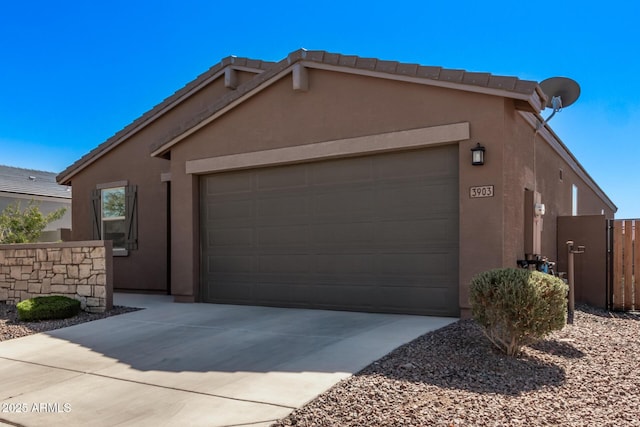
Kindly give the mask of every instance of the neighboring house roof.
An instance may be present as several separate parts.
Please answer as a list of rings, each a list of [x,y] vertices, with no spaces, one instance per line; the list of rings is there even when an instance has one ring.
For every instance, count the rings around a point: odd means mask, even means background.
[[[64,185],[59,185],[56,181],[56,174],[52,172],[48,172],[0,165],[0,192],[10,193],[33,196],[41,196],[67,199],[71,199],[71,188]]]
[[[222,59],[218,64],[211,67],[205,72],[201,74],[148,111],[75,162],[58,175],[57,181],[61,183],[67,183],[72,176],[133,135],[146,126],[159,118],[207,84],[221,76],[225,68],[230,67],[244,71],[260,73],[272,66],[273,62],[252,59],[244,57],[230,56]]]

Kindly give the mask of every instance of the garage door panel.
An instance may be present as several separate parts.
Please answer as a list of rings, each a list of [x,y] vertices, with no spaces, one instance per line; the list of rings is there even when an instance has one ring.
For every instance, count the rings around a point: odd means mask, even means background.
[[[358,186],[343,188],[329,192],[321,192],[313,197],[312,203],[313,211],[315,217],[334,216],[352,218],[356,215],[371,215],[375,208],[376,195],[374,189]]]
[[[357,253],[355,254],[346,254],[339,256],[332,254],[317,254],[315,257],[315,265],[314,271],[319,279],[326,278],[328,274],[339,275],[365,275],[368,277],[376,277],[371,273],[375,271],[375,254],[367,254]]]
[[[283,168],[277,168],[261,169],[255,173],[256,179],[256,191],[281,190],[286,189],[305,188],[308,184],[308,173],[306,165],[294,165]]]
[[[448,274],[452,273],[450,264],[451,252],[424,253],[393,253],[380,255],[377,260],[380,273],[390,275],[413,275]]]
[[[426,247],[440,247],[450,245],[451,237],[458,235],[458,225],[453,223],[450,218],[435,218],[431,219],[412,219],[396,221],[381,221],[379,225],[375,230],[377,231],[377,239],[392,244],[422,244]]]
[[[340,186],[349,183],[353,184],[357,183],[370,182],[373,178],[373,164],[370,157],[363,157],[359,158],[352,158],[335,160],[331,162],[324,162],[318,163],[316,167],[311,168],[311,183],[315,186]]]
[[[210,203],[207,207],[207,214],[205,218],[208,223],[214,223],[219,221],[230,220],[236,222],[241,219],[251,219],[253,216],[253,200],[235,200],[233,201],[226,201],[223,203]]]
[[[203,249],[202,294],[205,301],[250,304],[424,314],[458,315],[458,214],[457,145],[428,149],[235,172],[202,177],[202,217]]]
[[[429,289],[450,288],[453,283],[449,274],[430,274],[428,275],[404,275],[400,276],[396,275],[379,275],[376,282],[378,286],[389,288],[422,288]],[[424,285],[425,281],[429,282],[431,286],[425,287]]]
[[[239,193],[250,193],[253,189],[253,176],[240,172],[233,172],[228,174],[204,177],[201,186],[206,194],[210,196],[220,195],[221,194],[227,196]]]
[[[358,223],[350,222],[345,223],[338,223],[316,224],[311,226],[312,239],[315,246],[322,250],[322,248],[327,246],[334,247],[340,245],[354,246],[369,245],[375,241],[375,225],[371,222],[362,222]]]
[[[254,257],[251,255],[215,255],[206,257],[207,274],[213,274],[218,272],[227,273],[234,273],[239,274],[246,273],[250,273],[254,271]]]
[[[380,297],[383,302],[383,306],[389,311],[396,311],[402,309],[410,313],[420,314],[424,312],[425,308],[435,315],[449,316],[453,315],[457,315],[457,310],[454,308],[457,303],[457,294],[446,288],[401,288],[389,287],[379,289]]]
[[[289,253],[285,254],[263,255],[257,256],[258,263],[258,267],[257,271],[261,273],[277,273],[283,275],[301,273],[309,273],[312,262],[309,255],[305,254]]]
[[[366,286],[358,286],[352,284],[337,282],[331,283],[318,283],[310,286],[314,296],[314,299],[321,308],[333,309],[340,308],[345,306],[344,302],[349,301],[352,309],[368,311],[374,308],[378,298],[376,289]]]
[[[280,282],[260,282],[260,286],[254,286],[252,299],[265,304],[272,303],[289,304],[294,303],[301,298],[296,296],[295,289],[293,285]]]
[[[258,220],[258,224],[280,223],[287,220],[291,220],[297,217],[306,218],[309,214],[309,199],[303,194],[294,194],[287,195],[255,198],[255,219]]]
[[[255,233],[257,236],[257,240],[256,238],[258,248],[264,248],[283,247],[287,248],[294,247],[307,247],[309,243],[309,227],[306,225],[282,225],[284,226],[264,227],[256,228]]]
[[[222,282],[210,290],[208,296],[210,302],[218,302],[225,301],[231,303],[243,304],[253,299],[252,285],[248,283],[236,282]]]
[[[376,195],[376,207],[378,211],[388,215],[397,215],[406,214],[412,216],[419,216],[445,214],[449,215],[452,210],[456,209],[458,204],[457,193],[448,196],[447,192],[451,189],[453,182],[446,184],[430,184],[398,186],[392,186],[380,188]]]
[[[210,247],[215,247],[220,248],[224,247],[231,248],[240,248],[243,250],[253,247],[255,243],[254,238],[254,228],[245,228],[237,227],[234,228],[210,229],[206,231],[207,240],[206,244]]]

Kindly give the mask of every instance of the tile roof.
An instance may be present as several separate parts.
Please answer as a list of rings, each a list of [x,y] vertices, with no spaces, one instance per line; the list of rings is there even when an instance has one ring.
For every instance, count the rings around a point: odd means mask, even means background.
[[[304,62],[308,67],[317,64],[332,67],[340,67],[344,72],[349,70],[388,74],[391,78],[398,76],[417,79],[456,88],[464,90],[497,91],[504,96],[512,96],[518,99],[524,99],[536,96],[545,97],[536,81],[521,80],[516,77],[504,76],[494,76],[488,73],[482,73],[405,63],[331,53],[324,51],[310,51],[301,49],[291,53],[284,59],[274,64],[267,70],[225,95],[219,98],[188,120],[171,130],[162,140],[151,143],[151,152],[155,155],[167,151],[172,140],[193,129],[215,114],[281,73],[297,62]],[[546,97],[540,105],[544,108]]]
[[[425,66],[418,64],[400,62],[331,53],[324,51],[309,51],[303,49],[292,52],[284,61],[291,63],[301,60],[356,69],[373,71],[391,74],[464,84],[503,90],[525,94],[532,94],[536,89],[539,82],[523,80],[510,76],[495,76],[489,73],[470,72],[460,69],[450,69],[434,66]]]
[[[270,79],[276,76],[297,62],[339,67],[345,71],[350,70],[386,74],[391,77],[410,78],[470,90],[496,90],[505,95],[513,94],[515,98],[522,99],[536,94],[544,96],[537,82],[524,80],[509,76],[495,76],[488,73],[469,72],[462,70],[384,60],[332,53],[324,51],[299,49],[291,53],[284,59],[276,63],[228,56],[192,81],[81,158],[58,175],[57,182],[67,182],[77,171],[98,158],[109,149],[125,140],[133,131],[159,117],[163,109],[181,100],[183,96],[229,65],[258,69],[262,71],[250,80],[239,86],[233,91],[215,100],[198,114],[175,128],[161,140],[152,144],[151,151],[157,152],[173,139],[191,129]]]
[[[71,188],[67,186],[56,184],[56,173],[0,165],[0,192],[4,192],[27,195],[55,197],[58,198],[71,199]]]

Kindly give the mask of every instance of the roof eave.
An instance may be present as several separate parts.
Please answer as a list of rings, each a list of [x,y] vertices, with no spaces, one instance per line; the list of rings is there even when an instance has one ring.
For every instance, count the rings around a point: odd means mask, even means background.
[[[530,83],[531,91],[517,91],[499,88],[481,86],[465,83],[439,80],[423,77],[356,68],[340,65],[327,64],[322,62],[313,61],[313,56],[304,55],[305,51],[295,51],[284,60],[274,66],[278,71],[269,76],[271,70],[264,73],[265,79],[255,80],[245,83],[244,91],[239,87],[233,98],[224,103],[210,115],[190,126],[175,132],[169,136],[167,140],[154,143],[150,149],[151,156],[160,157],[168,153],[173,146],[215,120],[222,115],[292,72],[294,65],[300,63],[305,67],[337,72],[360,75],[445,88],[514,99],[518,110],[535,113],[539,112],[546,101],[542,92],[537,85],[533,87]]]
[[[98,159],[121,144],[183,102],[196,92],[224,75],[226,69],[230,67],[234,69],[260,74],[265,71],[268,62],[230,56],[223,59],[170,96],[148,111],[94,149],[82,157],[56,176],[56,182],[63,185],[71,185],[71,178]],[[215,70],[209,77],[205,75]]]

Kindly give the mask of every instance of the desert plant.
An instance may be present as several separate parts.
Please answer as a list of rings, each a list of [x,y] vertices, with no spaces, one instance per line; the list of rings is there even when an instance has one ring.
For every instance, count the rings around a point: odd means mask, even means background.
[[[62,218],[66,212],[66,208],[61,208],[45,215],[40,211],[39,204],[32,199],[24,210],[21,207],[20,202],[16,202],[6,207],[0,214],[0,243],[4,244],[19,243],[31,243],[36,241],[48,224]]]
[[[519,354],[522,346],[530,344],[542,338],[552,331],[562,329],[566,322],[568,287],[561,279],[541,272],[522,269],[506,268],[487,271],[477,275],[471,280],[470,299],[473,317],[482,326],[486,336],[498,349],[511,356]]]
[[[34,321],[54,319],[62,319],[72,317],[78,314],[81,309],[81,303],[77,300],[63,296],[53,295],[55,296],[48,296],[36,297],[19,302],[16,306],[20,321]]]

